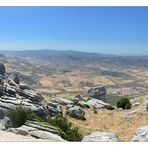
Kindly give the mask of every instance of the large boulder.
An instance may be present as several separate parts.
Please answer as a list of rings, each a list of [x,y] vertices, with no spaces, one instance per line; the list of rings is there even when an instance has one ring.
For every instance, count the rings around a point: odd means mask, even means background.
[[[84,137],[82,141],[83,142],[117,142],[120,140],[118,138],[114,133],[110,132],[95,132],[91,133],[91,134]]]
[[[0,75],[4,76],[6,71],[4,64],[0,63]]]
[[[110,106],[110,104],[105,102],[104,101],[92,98],[89,98],[91,99],[87,101],[87,105],[91,107],[94,107],[99,109],[100,108],[107,108],[105,107]]]
[[[148,97],[145,97],[143,103],[145,106],[148,106]]]
[[[66,111],[66,115],[68,115],[74,118],[84,120],[85,118],[85,110],[84,112],[83,108],[76,106],[70,108]]]
[[[138,128],[133,137],[131,141],[134,142],[148,142],[148,125]]]
[[[106,92],[106,88],[103,86],[97,86],[95,87],[94,87],[88,90],[88,96],[91,97],[95,98],[96,99],[101,100],[105,102],[106,102],[106,97],[105,99]]]

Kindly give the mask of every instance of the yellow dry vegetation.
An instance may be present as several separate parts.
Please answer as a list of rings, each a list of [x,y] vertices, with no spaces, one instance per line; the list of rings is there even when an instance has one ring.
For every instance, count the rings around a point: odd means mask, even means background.
[[[122,141],[131,141],[132,138],[134,134],[137,129],[138,128],[148,124],[148,112],[144,110],[144,105],[143,107],[142,102],[141,100],[141,104],[137,109],[137,111],[133,117],[131,118],[124,118],[124,116],[126,116],[134,110],[136,110],[136,109],[124,110],[120,111],[116,110],[111,111],[109,110],[104,110],[106,109],[99,110],[97,114],[94,114],[93,110],[91,109],[86,110],[86,119],[88,120],[83,121],[79,120],[69,117],[68,118],[73,124],[74,126],[78,126],[83,134],[84,135],[90,134],[90,132],[97,131],[104,131],[113,132],[118,135],[119,139]]]

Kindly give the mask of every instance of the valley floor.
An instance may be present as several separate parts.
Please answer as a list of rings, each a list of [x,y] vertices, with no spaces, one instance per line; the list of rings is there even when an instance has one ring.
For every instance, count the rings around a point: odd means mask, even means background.
[[[132,138],[134,134],[137,129],[138,128],[148,124],[148,112],[144,109],[143,102],[143,98],[146,96],[141,96],[143,97],[140,97],[141,102],[140,106],[137,107],[129,110],[121,110],[123,111],[115,110],[112,111],[108,110],[102,110],[98,111],[98,114],[94,114],[92,109],[86,110],[86,116],[87,120],[85,121],[76,120],[76,119],[68,117],[71,122],[76,126],[78,126],[84,135],[90,134],[91,132],[98,131],[103,131],[114,132],[119,137],[120,141],[131,141]]]

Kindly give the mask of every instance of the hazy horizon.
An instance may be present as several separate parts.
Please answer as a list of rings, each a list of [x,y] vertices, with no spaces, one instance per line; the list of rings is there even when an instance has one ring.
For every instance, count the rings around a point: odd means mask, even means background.
[[[148,22],[148,7],[0,7],[0,50],[40,50],[44,49],[61,50],[70,50],[88,52],[98,53],[102,54],[121,55],[148,55],[148,28],[147,30]]]

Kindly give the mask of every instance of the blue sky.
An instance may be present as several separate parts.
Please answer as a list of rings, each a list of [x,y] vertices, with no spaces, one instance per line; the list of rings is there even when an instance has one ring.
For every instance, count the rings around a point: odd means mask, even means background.
[[[117,54],[128,55],[132,54],[137,55],[148,54],[148,7],[0,7],[0,50],[27,50],[46,49],[69,50],[74,50],[112,54]]]

